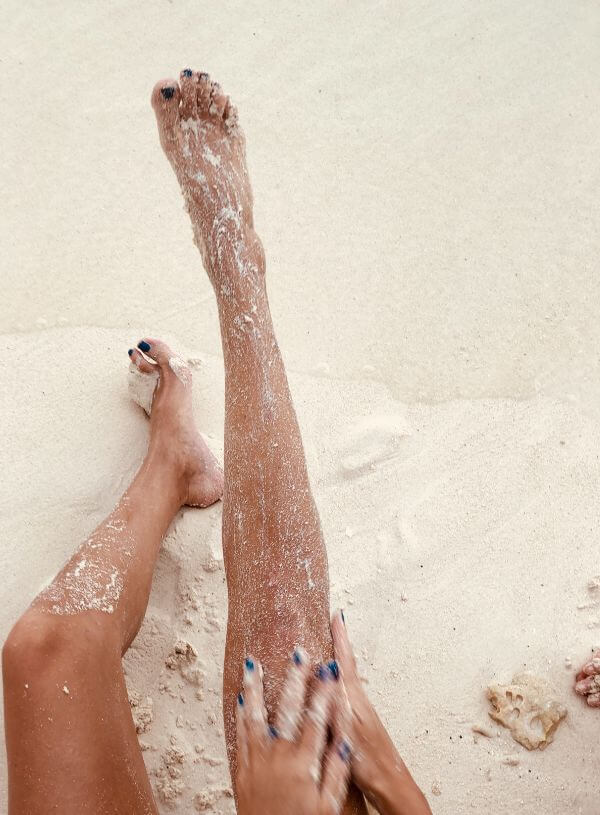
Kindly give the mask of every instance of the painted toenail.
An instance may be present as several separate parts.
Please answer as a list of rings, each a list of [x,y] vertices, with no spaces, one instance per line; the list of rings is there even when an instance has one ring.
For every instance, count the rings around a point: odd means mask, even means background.
[[[279,738],[279,734],[277,729],[272,725],[270,725],[269,728],[269,732],[271,736],[274,740]]]
[[[333,661],[328,662],[328,667],[335,680],[339,680],[339,668],[338,664],[335,660],[331,660]]]
[[[131,357],[133,354],[134,349],[129,349],[128,351],[128,355]]]
[[[200,72],[199,75],[199,79],[202,80],[206,80],[209,78],[209,74],[205,72]]]
[[[252,659],[248,658],[246,658],[245,663],[245,667],[249,672],[253,672],[255,667],[255,665]]]
[[[293,653],[292,657],[294,662],[299,667],[302,663],[302,655],[301,653],[297,648]]]
[[[140,341],[142,342],[138,343],[138,347],[141,351],[146,352],[148,352],[151,348],[150,344],[145,341]]]
[[[244,705],[244,699],[242,694],[240,693],[239,692],[237,699],[238,705],[241,707],[245,706]]]
[[[188,68],[187,68],[182,71],[183,76],[187,77],[191,77],[193,73],[192,69]]]
[[[167,87],[161,89],[161,93],[165,99],[171,99],[173,96],[175,92],[175,88],[173,87]]]

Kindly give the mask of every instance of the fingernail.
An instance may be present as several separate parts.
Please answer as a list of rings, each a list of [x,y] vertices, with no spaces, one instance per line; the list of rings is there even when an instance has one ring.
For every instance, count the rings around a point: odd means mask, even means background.
[[[131,357],[133,355],[134,349],[129,349],[128,351],[128,355]]]
[[[240,692],[237,697],[237,701],[239,706],[242,707],[244,706],[244,698],[242,694]]]
[[[245,668],[250,672],[254,671],[255,665],[252,659],[246,657],[245,662]]]
[[[269,732],[272,738],[276,739],[279,738],[279,734],[276,728],[272,725],[270,725],[269,728]]]
[[[351,749],[349,745],[346,741],[342,741],[338,747],[338,753],[340,757],[344,762],[348,762],[350,758],[351,754]]]
[[[338,663],[334,660],[331,661],[326,665],[336,681],[339,679],[339,668]]]
[[[193,73],[192,69],[188,68],[187,68],[182,71],[182,74],[187,77],[191,77]]]
[[[302,653],[298,650],[300,649],[295,649],[292,656],[293,662],[298,666],[302,665],[303,661]]]
[[[151,349],[151,345],[145,341],[140,341],[142,342],[139,342],[137,347],[144,352],[147,352]]]
[[[166,87],[161,89],[161,92],[162,96],[166,99],[171,99],[173,96],[175,92],[175,88],[173,87]]]
[[[328,668],[320,663],[316,670],[316,675],[321,681],[326,681],[330,678],[331,674]]]

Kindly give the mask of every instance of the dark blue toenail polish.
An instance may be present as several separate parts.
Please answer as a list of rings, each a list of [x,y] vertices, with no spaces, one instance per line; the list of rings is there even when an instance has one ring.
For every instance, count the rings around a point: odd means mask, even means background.
[[[131,357],[133,355],[134,349],[129,349],[128,351],[128,355]]]
[[[331,675],[329,670],[323,665],[319,665],[316,670],[316,675],[320,680],[325,681],[329,679]]]
[[[303,662],[301,653],[296,649],[293,653],[292,658],[294,662],[297,666],[300,666]]]
[[[171,99],[173,96],[175,92],[175,88],[171,87],[161,88],[161,93],[165,99]]]
[[[209,78],[209,74],[205,72],[200,72],[199,75],[199,79],[201,80],[205,80]]]
[[[269,728],[269,732],[272,738],[275,739],[279,738],[279,734],[277,730],[274,726],[270,725]]]
[[[182,71],[183,76],[187,77],[191,77],[193,73],[192,69],[188,68],[187,68]]]
[[[237,697],[237,701],[239,706],[242,707],[244,706],[244,698],[242,694],[240,692]]]
[[[351,753],[351,749],[349,745],[346,741],[342,741],[338,747],[338,753],[341,759],[345,762],[349,761]]]
[[[328,662],[328,667],[335,680],[339,680],[339,667],[336,661],[332,660],[332,661]]]
[[[150,344],[145,341],[142,341],[138,343],[138,348],[144,352],[148,352],[151,348]]]
[[[246,658],[245,663],[245,668],[250,672],[254,671],[255,665],[252,659],[248,658]]]
[[[345,626],[346,622],[344,612],[345,611],[341,610],[340,613],[342,621],[344,624]]]

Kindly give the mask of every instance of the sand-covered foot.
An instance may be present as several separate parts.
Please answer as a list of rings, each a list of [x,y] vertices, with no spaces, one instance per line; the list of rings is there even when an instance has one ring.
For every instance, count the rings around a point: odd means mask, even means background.
[[[251,187],[246,166],[244,135],[238,123],[237,111],[218,83],[211,80],[208,74],[185,69],[181,72],[179,81],[169,79],[160,81],[153,89],[151,102],[156,115],[161,144],[178,178],[191,220],[196,243],[200,249],[205,267],[217,294],[229,295],[244,281],[259,284],[265,266],[261,262],[262,248],[253,228]]]
[[[172,352],[166,344],[156,339],[146,338],[139,343],[137,349],[130,349],[129,356],[141,379],[148,378],[149,388],[138,402],[143,404],[150,416],[150,432],[149,455],[155,453],[164,460],[172,463],[175,477],[179,478],[182,488],[182,502],[191,506],[206,507],[220,499],[223,492],[223,471],[194,424],[192,405],[192,374],[185,361]],[[147,406],[142,402],[146,397],[150,400]]]
[[[584,696],[588,705],[592,707],[600,707],[600,652],[595,652],[590,660],[583,665],[576,677],[575,689],[577,693]]]

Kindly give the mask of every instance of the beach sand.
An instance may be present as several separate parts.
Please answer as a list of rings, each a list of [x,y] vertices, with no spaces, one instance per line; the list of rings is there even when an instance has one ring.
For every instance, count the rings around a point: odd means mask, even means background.
[[[599,159],[598,8],[593,2],[308,2],[137,2],[29,6],[8,0],[1,32],[2,173],[4,186],[1,319],[3,475],[0,562],[4,582],[1,635],[113,505],[140,463],[147,439],[146,418],[127,393],[127,349],[145,334],[166,338],[183,356],[195,358],[195,405],[199,426],[219,445],[223,434],[223,372],[215,302],[198,255],[175,178],[160,149],[149,98],[154,81],[188,66],[212,72],[239,106],[256,200],[255,221],[266,248],[270,298],[306,445],[311,477],[329,548],[333,606],[342,606],[373,701],[437,815],[471,812],[599,815],[600,809],[600,716],[572,692],[574,670],[600,642],[600,601],[587,583],[600,573]],[[161,551],[146,621],[124,662],[141,739],[161,812],[233,812],[221,722],[221,667],[226,615],[219,507],[180,512]],[[527,752],[489,718],[485,687],[526,669],[549,681],[569,713],[547,750]],[[6,773],[2,765],[0,793],[5,801]]]

